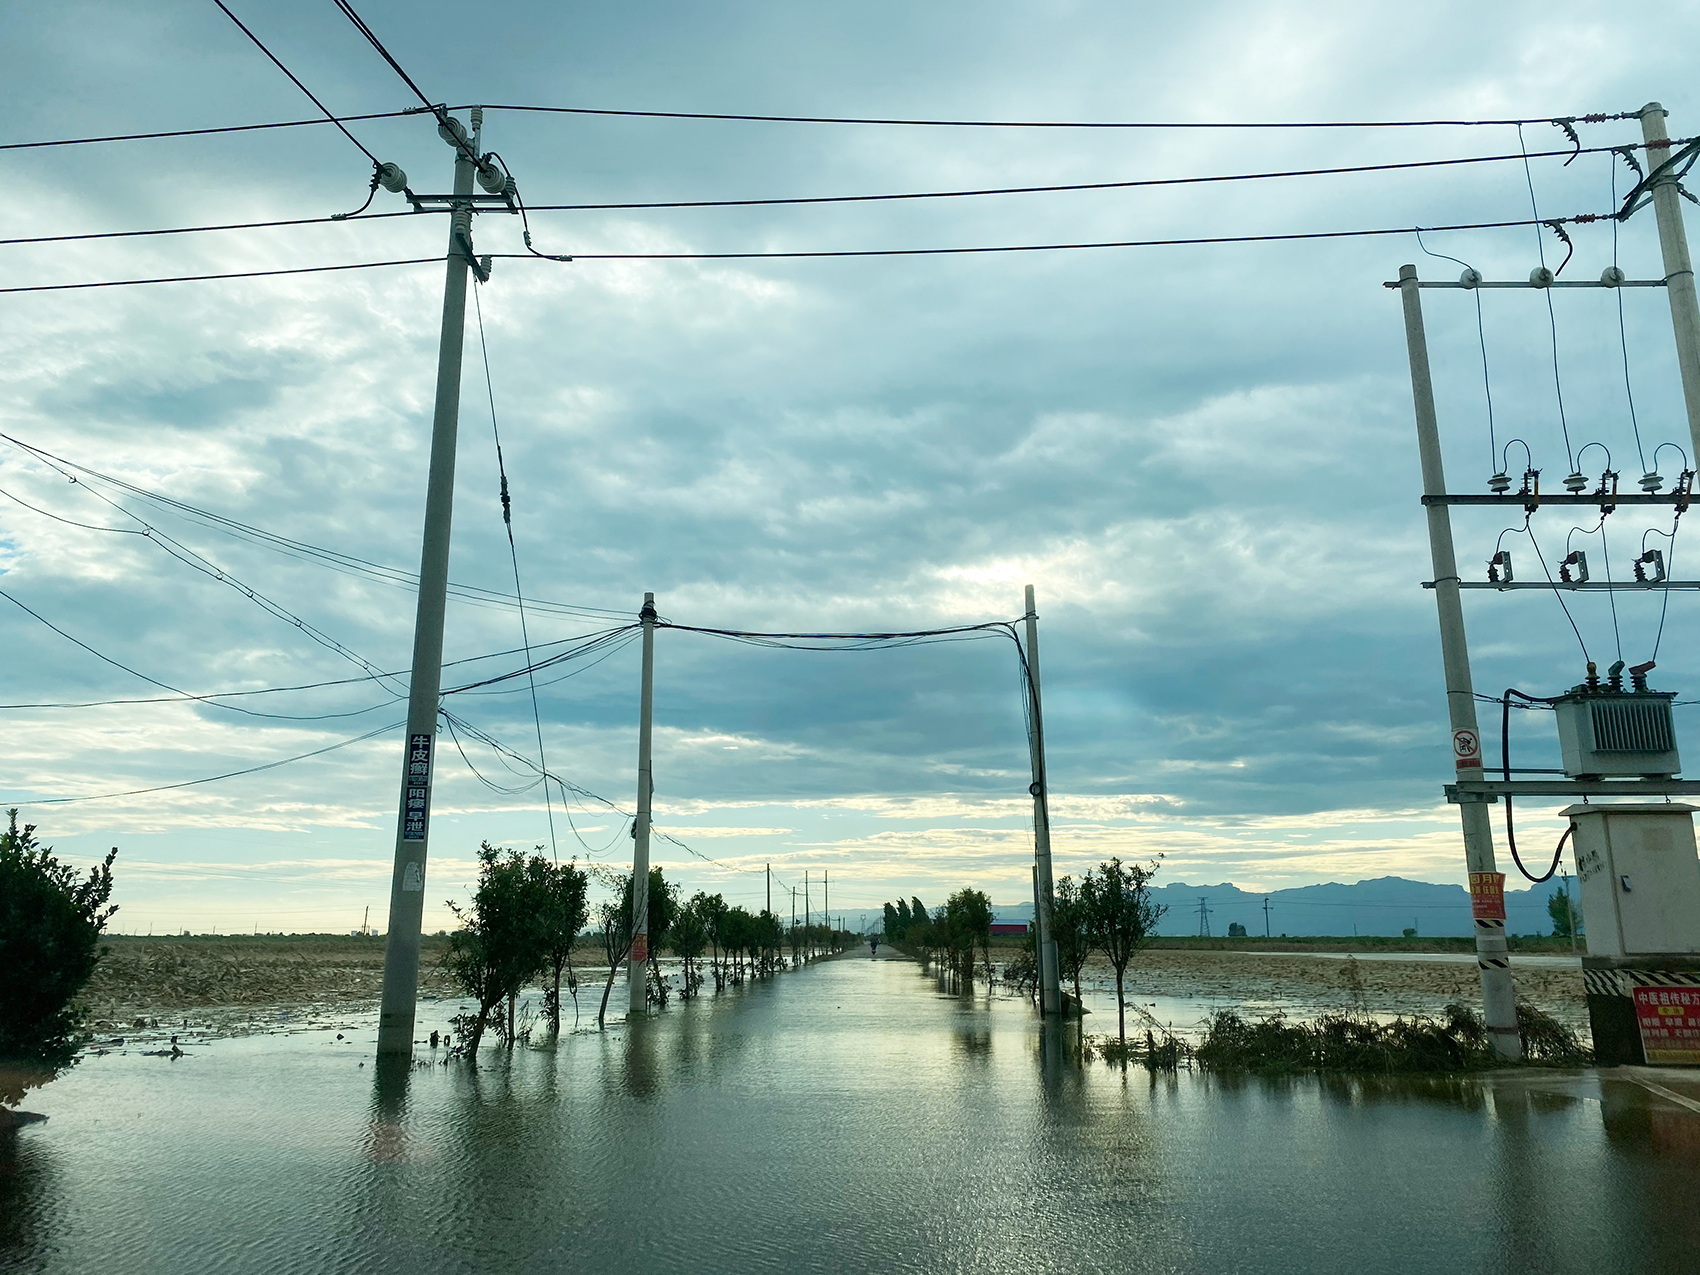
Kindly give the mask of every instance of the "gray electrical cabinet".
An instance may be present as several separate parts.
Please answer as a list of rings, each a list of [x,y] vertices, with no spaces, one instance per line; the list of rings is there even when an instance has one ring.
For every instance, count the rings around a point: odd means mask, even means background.
[[[1562,812],[1571,821],[1580,897],[1590,956],[1614,958],[1675,954],[1700,954],[1700,866],[1692,817],[1695,807],[1676,803],[1640,804],[1573,805]]]

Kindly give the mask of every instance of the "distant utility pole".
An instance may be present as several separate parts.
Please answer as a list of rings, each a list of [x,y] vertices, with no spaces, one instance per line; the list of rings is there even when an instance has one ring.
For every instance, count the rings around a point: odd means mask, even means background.
[[[823,870],[823,911],[829,931],[827,946],[828,951],[832,950],[832,942],[830,933],[832,920],[830,912],[830,886],[829,879],[830,869]]]
[[[1209,910],[1207,906],[1207,896],[1199,896],[1199,937],[1210,937],[1209,920]]]
[[[439,712],[442,651],[458,425],[467,273],[470,265],[482,281],[488,277],[488,264],[474,261],[471,234],[475,175],[488,190],[495,164],[475,160],[481,140],[482,109],[473,108],[471,138],[455,117],[441,115],[438,132],[456,151],[434,416],[432,431],[409,698],[377,1051],[379,1057],[410,1057],[412,1048],[428,842],[433,747]]]
[[[1270,921],[1269,917],[1270,909],[1270,902],[1267,896],[1263,900],[1263,910],[1265,915],[1266,939],[1270,938]]]
[[[772,882],[771,865],[769,861],[765,866],[766,900],[766,905],[765,909],[767,913],[771,914],[771,890]]]
[[[654,787],[652,773],[653,651],[656,616],[653,592],[646,592],[640,614],[642,641],[637,807],[633,830],[634,848],[632,883],[631,947],[627,964],[629,1001],[628,1016],[635,1017],[647,1013],[648,915],[648,892],[651,801]]]
[[[810,924],[809,870],[805,870],[805,876],[804,897],[805,901],[804,920],[804,929],[805,951],[808,956],[812,958],[813,952],[812,937],[809,932]]]
[[[1048,781],[1044,738],[1035,588],[1029,584],[1025,590],[1025,630],[1024,667],[1028,702],[1031,778],[1030,790],[1034,805],[1036,889],[1036,945],[1041,1017],[1060,1013],[1062,1009],[1059,966],[1052,925],[1054,892],[1048,809]]]
[[[1570,891],[1569,880],[1570,873],[1566,872],[1563,876],[1565,896],[1565,903],[1571,950],[1574,955],[1577,951],[1575,918]]]
[[[796,886],[790,888],[791,904],[791,928],[790,935],[793,960],[798,956],[798,939],[796,907]]]

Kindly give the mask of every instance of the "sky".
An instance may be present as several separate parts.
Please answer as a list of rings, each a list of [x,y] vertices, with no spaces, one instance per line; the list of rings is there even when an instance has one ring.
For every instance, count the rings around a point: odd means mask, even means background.
[[[502,255],[468,318],[445,652],[452,686],[524,667],[491,420],[499,427],[530,641],[548,654],[633,621],[646,589],[674,624],[759,631],[900,631],[1015,620],[1036,587],[1057,874],[1162,855],[1161,880],[1262,889],[1390,876],[1462,881],[1457,815],[1442,799],[1449,753],[1399,299],[1381,285],[1412,261],[1426,278],[1522,279],[1567,249],[1529,227],[1424,235],[1404,228],[1531,219],[1609,211],[1630,170],[1608,153],[1515,159],[1568,148],[1557,127],[1138,130],[771,123],[536,113],[488,110],[483,131],[531,205],[782,198],[1127,181],[1499,156],[1511,161],[1217,184],[825,205],[533,212],[534,246],[571,264],[526,257],[517,217],[480,215],[477,251]],[[386,915],[442,293],[443,218],[424,215],[151,238],[2,245],[11,287],[429,258],[431,263],[349,272],[0,295],[0,800],[78,865],[116,845],[120,931],[348,930]],[[1673,137],[1700,131],[1690,66],[1700,13],[1674,7],[1647,41],[1588,4],[930,4],[365,4],[360,13],[433,101],[648,111],[1006,121],[1257,122],[1533,119],[1667,107]],[[1001,904],[1030,899],[1031,808],[1018,659],[1007,637],[856,653],[771,650],[663,628],[656,645],[654,860],[683,885],[754,907],[822,906],[854,927],[886,899],[980,887]],[[1451,486],[1480,492],[1499,463],[1565,472],[1679,473],[1688,446],[1662,290],[1533,292],[1423,295]],[[71,2],[7,8],[8,141],[35,141],[312,118],[316,108],[211,2],[141,7]],[[483,842],[629,868],[636,765],[638,645],[625,639],[537,675],[546,764],[581,790],[569,803],[471,734],[440,743],[425,926],[450,926]],[[332,126],[5,151],[4,239],[329,216],[362,203],[371,162]],[[1465,595],[1477,690],[1552,694],[1582,679],[1584,659],[1657,659],[1656,688],[1696,692],[1692,594],[1573,597],[1527,592]],[[328,108],[343,115],[401,110],[417,100],[332,4],[269,6],[230,6]],[[613,260],[588,256],[1083,243],[1370,229],[1404,233],[1338,240],[845,259]],[[1671,549],[1668,521],[1619,510],[1603,531],[1547,509],[1532,524],[1547,564],[1576,547],[1621,579],[1643,546]],[[1563,279],[1661,275],[1651,213],[1578,227]],[[426,117],[350,122],[353,135],[425,193],[449,189],[453,156]],[[534,760],[539,735],[525,677],[448,697],[456,718]],[[1487,510],[1454,520],[1465,578],[1509,546],[1520,579],[1541,571],[1521,522]],[[1551,718],[1517,714],[1514,764],[1556,765]],[[1518,819],[1541,859],[1562,825],[1532,802]],[[1587,148],[1639,141],[1631,120],[1577,126]],[[332,683],[309,690],[186,703],[157,684],[196,694]],[[402,197],[378,191],[371,213],[404,212]]]

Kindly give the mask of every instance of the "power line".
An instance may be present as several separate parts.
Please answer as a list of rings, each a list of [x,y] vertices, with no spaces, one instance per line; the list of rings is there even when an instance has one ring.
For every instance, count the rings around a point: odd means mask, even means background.
[[[1020,121],[776,115],[541,106],[514,104],[487,104],[484,110],[551,114],[720,121],[960,128],[1121,130],[1291,130],[1509,126],[1524,124],[1550,123],[1561,127],[1578,123],[1596,123],[1639,118],[1639,112],[1516,119],[1455,119],[1294,122],[1176,122]]]
[[[1422,169],[1521,160],[1519,153],[1312,169],[1046,185],[849,195],[571,204],[527,204],[526,211],[632,211],[711,208],[797,206],[924,200],[1168,187],[1288,178],[1301,178]],[[0,246],[12,246],[293,227],[413,216],[440,210],[423,209],[354,216],[347,215],[122,231],[93,232],[0,239]],[[1573,151],[1532,152],[1527,159],[1573,157],[1577,154],[1616,153],[1625,147],[1599,147]]]
[[[406,723],[398,721],[354,737],[349,738],[319,749],[253,767],[212,776],[133,790],[83,796],[37,799],[30,800],[8,799],[20,805],[66,804],[148,794],[207,784],[258,773],[326,754],[340,749],[396,730]]]
[[[224,710],[249,716],[281,720],[313,721],[356,716],[388,706],[403,697],[394,694],[388,700],[359,709],[344,712],[304,715],[270,713],[219,702],[212,697],[196,696],[177,687],[152,677],[103,653],[50,621],[9,592],[0,589],[0,595],[49,629],[103,662],[152,685],[173,692],[182,700],[196,700]],[[371,678],[353,679],[364,683]]]
[[[337,7],[410,89],[428,111],[436,116],[443,135],[474,165],[479,164],[479,157],[461,131],[451,126],[448,108],[440,103],[433,103],[385,46],[347,0],[334,0]]]
[[[329,115],[319,118],[253,124],[220,126],[25,142],[0,143],[0,151],[23,150],[213,135],[318,126],[329,123],[340,126],[345,123],[395,118],[417,114],[415,109],[337,116]]]
[[[1241,243],[1269,243],[1408,235],[1420,231],[1431,233],[1525,227],[1532,225],[1585,222],[1606,219],[1611,214],[1584,214],[1568,218],[1546,219],[1540,222],[1521,220],[1422,227],[1408,226],[1375,229],[1119,241],[1099,241],[958,247],[842,250],[648,253],[572,253],[572,260],[693,260],[804,259],[935,256],[1071,251],[1076,250],[1161,247],[1212,246]],[[497,259],[531,259],[525,254],[491,254]]]
[[[528,211],[601,211],[809,205],[920,200],[1179,186],[1273,179],[1329,176],[1515,161],[1526,158],[1519,153],[1434,160],[1396,162],[1315,169],[1266,171],[1251,173],[1028,186],[857,195],[581,204],[528,204]],[[1565,150],[1531,153],[1529,159],[1619,152],[1622,147],[1596,147],[1577,151]]]
[[[284,73],[324,114],[372,163],[375,171],[382,167],[381,161],[351,133],[339,117],[329,110],[311,90],[270,51],[254,32],[241,21],[226,5],[223,0],[213,1],[278,69]]]
[[[338,551],[295,540],[164,495],[42,449],[1,431],[0,439],[40,459],[63,474],[62,466],[110,485],[217,530],[298,559],[311,558],[344,573],[405,589],[417,588],[417,574]],[[628,612],[533,599],[527,600],[530,608],[573,617],[600,620],[627,618]],[[450,592],[460,600],[476,605],[511,605],[515,600],[512,596],[482,587],[451,583]],[[20,504],[46,516],[87,529],[142,534],[122,528],[108,528],[75,522],[19,500]]]
[[[252,271],[231,272],[214,274],[84,282],[80,283],[39,285],[0,288],[0,294],[54,292],[98,288],[269,277],[440,263],[441,257],[424,258]]]
[[[800,123],[907,125],[929,127],[1160,130],[1241,130],[1506,126],[1557,121],[1534,118],[1519,120],[1460,120],[1281,122],[1024,122],[875,119],[797,116],[772,116],[555,107],[508,104],[484,106],[484,110],[600,116]],[[423,113],[418,107],[398,110],[251,124],[217,126],[10,143],[0,143],[0,151],[33,149],[204,136],[361,122],[405,117]],[[1639,117],[1634,112],[1569,118],[1569,122],[1598,123]]]
[[[1394,236],[1426,231],[1431,233],[1495,229],[1588,222],[1606,219],[1610,214],[1583,214],[1566,218],[1469,223],[1424,227],[1405,226],[1375,229],[1161,239],[951,247],[831,250],[647,253],[573,253],[567,260],[757,260],[948,256],[1159,247],[1212,246],[1241,243],[1270,243]],[[1,295],[266,277],[437,263],[441,258],[425,258],[200,275],[21,286],[0,288]],[[533,253],[487,254],[496,259],[537,260],[564,260]]]
[[[266,229],[325,224],[347,224],[352,222],[415,216],[420,214],[412,210],[352,216],[344,215],[239,223],[227,223],[153,229],[99,232],[0,239],[0,246],[9,246],[164,236],[242,230]]]

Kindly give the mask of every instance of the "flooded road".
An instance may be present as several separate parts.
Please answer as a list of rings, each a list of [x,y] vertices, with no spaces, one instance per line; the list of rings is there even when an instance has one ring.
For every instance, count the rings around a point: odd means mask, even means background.
[[[23,1130],[0,1156],[0,1269],[43,1272],[326,1271],[865,1272],[1694,1271],[1700,1253],[1691,1207],[1700,1187],[1700,1113],[1682,1104],[1700,1088],[1664,1075],[1666,1098],[1618,1073],[1523,1072],[1491,1080],[1384,1084],[1157,1075],[1077,1062],[1066,1037],[1045,1040],[1024,1000],[947,994],[907,961],[870,961],[864,952],[670,1009],[653,1020],[504,1055],[487,1049],[476,1074],[422,1047],[419,1066],[394,1085],[376,1081],[370,1017],[333,1030],[196,1043],[177,1061],[131,1053],[91,1058],[24,1104],[52,1118]]]

